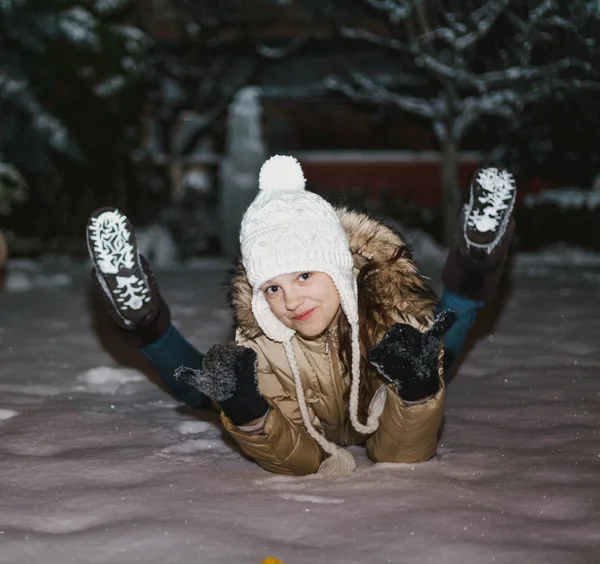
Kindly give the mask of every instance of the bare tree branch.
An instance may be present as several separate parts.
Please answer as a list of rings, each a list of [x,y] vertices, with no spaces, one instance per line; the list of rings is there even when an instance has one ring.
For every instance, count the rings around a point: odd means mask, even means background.
[[[427,98],[421,98],[399,94],[392,92],[386,88],[379,85],[374,82],[364,74],[356,73],[352,76],[356,84],[354,85],[342,80],[338,77],[334,76],[329,76],[325,81],[325,86],[330,90],[342,93],[354,101],[382,104],[391,104],[405,111],[430,119],[435,119],[436,113],[434,106]]]
[[[506,119],[515,119],[526,105],[551,96],[558,90],[566,92],[586,88],[600,88],[600,83],[593,80],[597,74],[596,68],[589,62],[569,55],[542,65],[532,65],[528,54],[526,64],[481,72],[464,56],[467,49],[483,39],[503,14],[510,15],[512,0],[489,1],[471,15],[452,11],[447,2],[438,2],[442,9],[439,27],[433,26],[418,0],[400,3],[389,0],[365,0],[367,4],[386,13],[389,20],[393,11],[401,8],[407,27],[409,45],[415,65],[437,80],[442,88],[437,94],[419,97],[393,91],[387,85],[364,74],[350,71],[347,82],[338,77],[329,77],[326,87],[344,94],[353,100],[380,105],[389,105],[431,120],[438,139],[449,138],[460,140],[476,122],[484,116],[496,116]],[[529,19],[515,18],[509,20],[517,32],[509,38],[513,53],[523,50],[530,55],[532,46],[540,39],[540,26],[552,26],[566,28],[577,27],[576,23],[566,21],[558,12],[558,3],[554,0],[543,0],[530,15]],[[353,39],[365,40],[372,44],[404,52],[405,45],[401,39],[379,35],[367,30],[345,28],[344,35]]]
[[[277,47],[269,46],[263,43],[258,40],[254,40],[254,46],[258,54],[267,59],[282,59],[288,57],[296,52],[308,43],[311,38],[309,35],[303,35],[292,39],[287,45]]]
[[[452,121],[452,138],[457,140],[462,139],[472,126],[485,115],[490,116],[497,116],[505,119],[509,119],[514,116],[521,107],[521,98],[515,90],[507,89],[506,90],[491,92],[482,96],[474,97],[467,97],[461,100],[460,111]]]
[[[471,87],[483,92],[491,88],[504,86],[508,83],[521,83],[552,78],[563,72],[571,70],[579,70],[591,75],[595,70],[591,64],[577,59],[565,59],[541,66],[513,66],[502,70],[478,74],[466,69],[443,63],[436,58],[425,54],[420,54],[416,59],[417,64],[432,74],[452,81],[463,87]]]
[[[474,30],[457,39],[455,48],[459,51],[463,51],[470,47],[487,35],[491,28],[498,18],[511,3],[513,0],[499,0],[486,3],[472,14],[472,21],[475,27]]]
[[[395,51],[409,53],[410,50],[407,44],[397,39],[381,36],[366,30],[352,28],[346,27],[342,27],[340,31],[343,37],[354,40],[362,40],[377,46],[391,49]]]
[[[563,59],[546,65],[536,66],[515,66],[500,71],[496,71],[480,74],[479,79],[487,88],[498,87],[503,87],[509,84],[517,85],[537,81],[545,81],[557,77],[566,71],[578,70],[584,72],[590,77],[594,75],[596,71],[590,63],[574,59]]]
[[[412,15],[414,6],[413,7],[414,2],[403,0],[366,0],[366,3],[370,6],[378,10],[387,14],[390,22],[396,25]]]
[[[556,8],[556,4],[555,0],[544,0],[540,5],[531,11],[530,16],[531,21],[538,21],[544,18],[551,10]]]
[[[541,82],[531,89],[517,89],[513,87],[488,93],[484,96],[463,98],[461,105],[461,112],[455,117],[452,130],[454,138],[461,139],[476,122],[484,116],[495,116],[510,120],[516,117],[529,104],[541,101],[560,91],[600,90],[600,82],[557,78]]]
[[[398,53],[406,53],[405,44],[414,64],[407,69],[407,57],[398,56],[398,71],[424,77],[429,82],[416,92],[394,87],[351,69],[346,79],[330,76],[325,85],[355,101],[369,103],[376,107],[390,107],[428,119],[442,151],[442,189],[445,209],[445,236],[451,242],[460,200],[456,153],[467,133],[486,116],[494,116],[514,124],[522,123],[522,115],[529,104],[587,89],[600,90],[600,72],[596,47],[600,20],[594,11],[593,0],[540,0],[523,3],[516,0],[484,0],[475,11],[468,12],[468,6],[478,4],[459,0],[363,0],[365,4],[380,11],[384,32],[378,36],[372,29],[345,29],[343,35],[347,38],[365,41],[375,46]]]
[[[455,37],[458,35],[464,35],[467,33],[468,29],[466,25],[458,20],[454,12],[451,8],[447,10],[442,0],[438,0],[437,5],[441,19],[447,23],[450,29],[440,26],[438,27],[450,32]],[[454,1],[452,5],[457,4]]]

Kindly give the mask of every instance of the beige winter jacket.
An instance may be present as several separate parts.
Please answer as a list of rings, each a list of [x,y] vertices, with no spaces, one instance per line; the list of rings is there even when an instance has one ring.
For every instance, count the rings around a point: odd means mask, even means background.
[[[436,395],[418,404],[407,405],[395,392],[394,386],[388,384],[386,403],[377,431],[368,437],[359,434],[351,427],[347,394],[350,384],[350,373],[338,358],[336,328],[331,328],[324,336],[312,340],[296,335],[292,341],[312,422],[315,428],[321,430],[328,440],[340,445],[365,443],[369,457],[376,462],[419,462],[434,456],[442,422],[445,396],[441,352],[437,363],[442,388]],[[271,341],[261,331],[252,315],[251,304],[252,291],[240,263],[231,283],[231,298],[236,319],[238,344],[253,349],[258,355],[258,388],[271,406],[262,434],[253,435],[243,432],[222,413],[222,423],[246,454],[267,470],[280,474],[302,475],[316,472],[326,455],[305,429],[297,402],[293,375],[282,344]],[[423,331],[432,324],[435,305],[435,297],[407,254],[384,272],[378,272],[373,281],[378,296],[395,305],[390,308],[392,321],[408,323]],[[353,254],[356,274],[367,261],[388,259],[404,241],[392,229],[366,215],[338,208],[338,215],[347,233]],[[374,390],[387,384],[372,370],[370,387]],[[379,340],[389,328],[389,320],[376,331]]]

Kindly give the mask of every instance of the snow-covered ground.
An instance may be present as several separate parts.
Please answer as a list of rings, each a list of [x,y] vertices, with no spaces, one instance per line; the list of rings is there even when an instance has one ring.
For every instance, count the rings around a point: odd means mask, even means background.
[[[291,478],[269,474],[242,457],[220,429],[216,416],[196,413],[175,403],[154,383],[143,360],[112,337],[104,318],[93,315],[87,291],[87,265],[67,263],[13,263],[0,300],[0,563],[63,564],[67,562],[257,564],[272,555],[286,564],[333,563],[552,563],[600,563],[600,261],[597,256],[560,249],[545,255],[518,258],[513,272],[512,289],[497,317],[487,311],[478,327],[480,338],[449,388],[445,429],[437,459],[418,465],[371,464],[361,448],[352,448],[360,466],[352,476],[334,481],[318,476]],[[227,265],[217,259],[156,273],[178,326],[201,349],[229,337],[230,319],[221,283]]]

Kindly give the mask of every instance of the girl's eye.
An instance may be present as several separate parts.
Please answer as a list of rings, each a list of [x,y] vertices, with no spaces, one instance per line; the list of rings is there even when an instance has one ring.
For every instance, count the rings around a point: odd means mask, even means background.
[[[311,277],[312,273],[310,272],[305,272],[307,273],[302,273],[299,277],[299,278],[301,281],[305,281],[309,279]]]
[[[271,286],[270,286],[264,290],[267,295],[272,295],[278,291],[279,287],[275,285]]]

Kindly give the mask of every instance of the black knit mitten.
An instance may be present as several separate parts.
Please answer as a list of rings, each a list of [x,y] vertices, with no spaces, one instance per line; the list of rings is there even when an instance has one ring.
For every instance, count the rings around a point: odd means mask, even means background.
[[[256,366],[257,362],[257,356],[254,350],[231,343],[227,345],[213,345],[208,351],[203,362],[203,369],[199,370],[183,367],[179,368],[176,373],[176,378],[185,381],[219,404],[226,416],[236,425],[244,425],[265,415],[269,409],[269,405],[260,393],[258,389]]]
[[[438,392],[440,386],[437,365],[440,343],[443,336],[451,327],[456,319],[456,313],[450,310],[445,310],[436,317],[434,324],[425,333],[407,324],[400,323],[393,325],[371,352],[370,361],[384,378],[395,385],[400,397],[408,401],[418,401]]]

